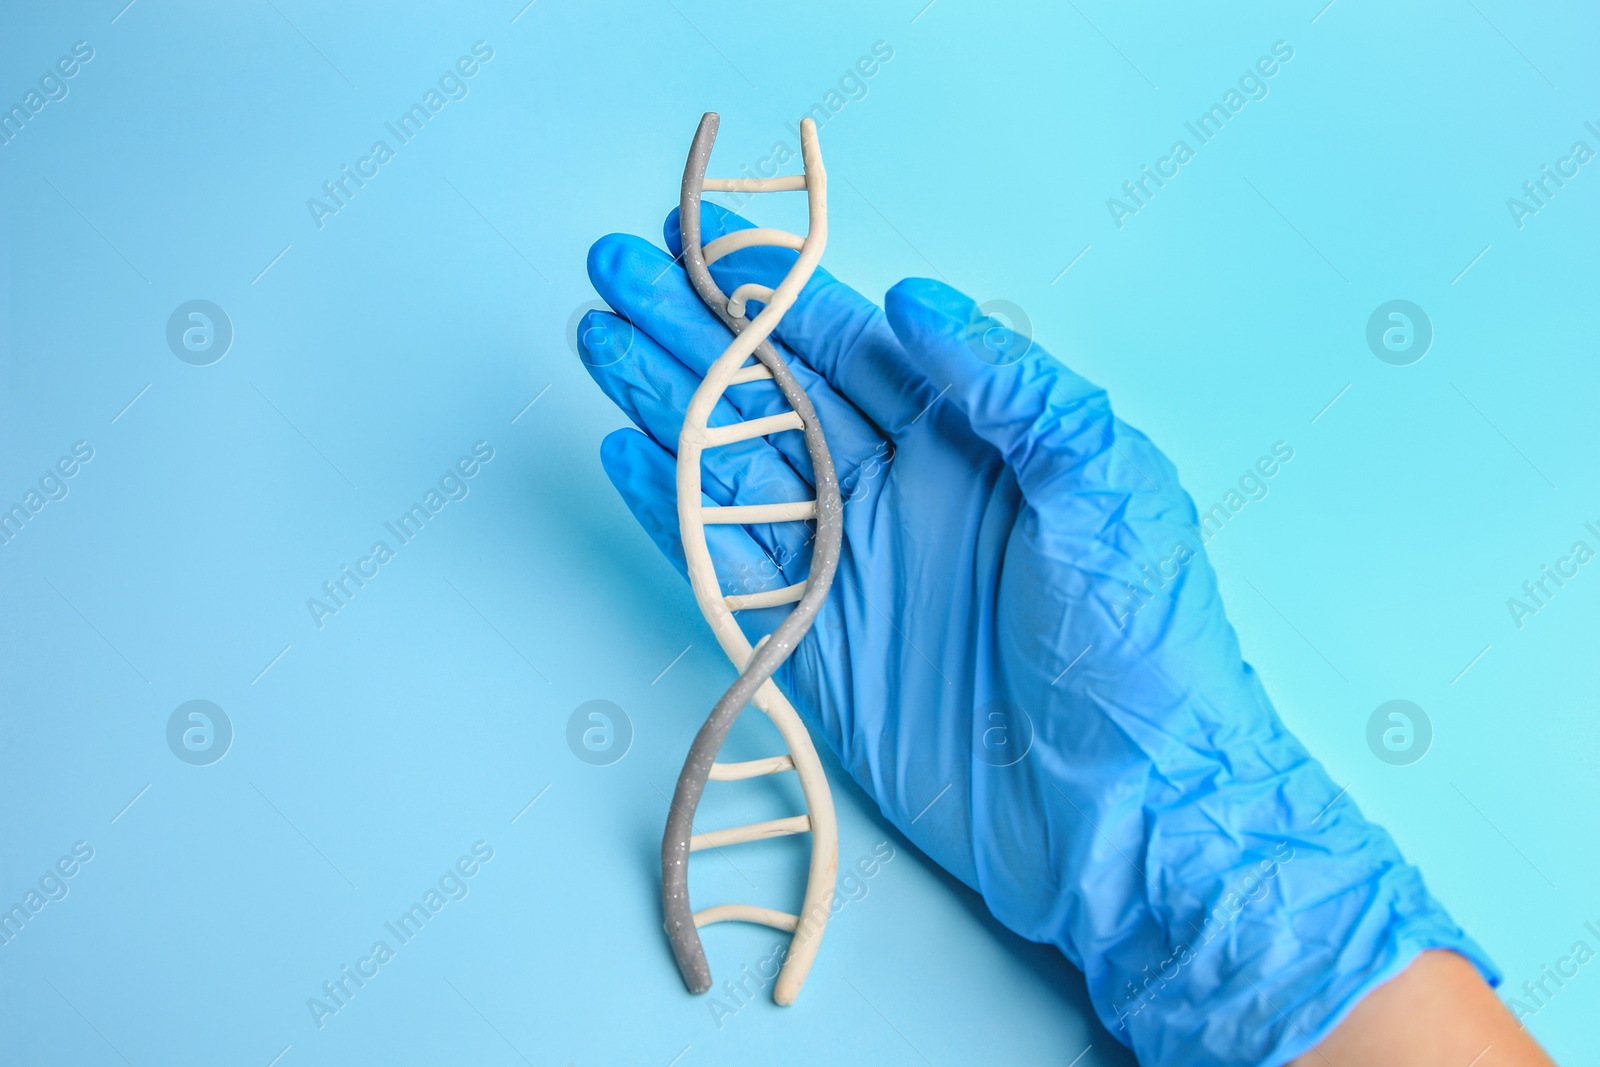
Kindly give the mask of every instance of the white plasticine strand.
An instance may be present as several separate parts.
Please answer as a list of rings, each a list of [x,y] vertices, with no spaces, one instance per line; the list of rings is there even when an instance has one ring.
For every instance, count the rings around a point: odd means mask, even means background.
[[[704,612],[708,601],[720,600],[721,592],[706,542],[702,523],[700,459],[710,433],[706,420],[739,367],[769,335],[792,304],[820,260],[825,233],[815,247],[808,244],[816,232],[816,223],[793,267],[751,327],[736,336],[724,353],[712,364],[686,411],[676,472],[680,527],[691,587]],[[720,611],[712,619],[718,641],[736,665],[744,662],[751,648],[734,620]],[[811,200],[816,201],[823,189],[808,185]],[[695,506],[683,507],[685,501],[693,502]]]
[[[803,238],[782,230],[758,227],[739,230],[716,239],[704,246],[705,259],[708,266],[736,251],[755,246],[774,246],[800,251],[811,241],[814,233]],[[762,335],[758,340],[764,340],[766,335]]]
[[[708,525],[750,524],[808,520],[816,517],[816,500],[768,504],[728,506],[701,505],[701,522]]]
[[[697,851],[755,840],[810,832],[810,821],[807,815],[789,817],[743,825],[694,835],[691,839],[690,851]]]
[[[758,593],[724,596],[724,603],[728,610],[736,611],[774,606],[800,601],[809,583],[803,581],[782,588]]]
[[[771,634],[760,637],[751,650],[750,658],[754,657],[755,653],[760,651],[769,641]],[[740,666],[741,670],[749,668],[749,657],[746,662]]]
[[[746,664],[755,653],[731,616],[729,598],[722,597],[704,533],[707,509],[701,506],[700,459],[704,448],[712,445],[706,419],[728,385],[774,376],[744,365],[791,306],[819,262],[826,240],[826,181],[813,122],[802,123],[802,147],[806,178],[780,187],[806,189],[811,223],[805,239],[776,230],[742,230],[704,246],[705,263],[742,248],[766,243],[797,250],[800,254],[778,287],[765,293],[767,304],[756,320],[743,328],[708,371],[686,414],[677,470],[680,527],[692,589],[721,646],[737,666]],[[774,722],[791,754],[787,758],[800,780],[809,816],[800,816],[812,834],[812,855],[803,910],[808,920],[784,916],[795,937],[774,991],[775,1000],[782,1005],[794,1000],[815,957],[831,903],[837,868],[837,831],[831,794],[809,735],[792,706],[768,678],[750,700]],[[695,926],[768,912],[764,909],[735,905],[694,915]],[[750,773],[771,773],[784,768],[778,756],[770,768]],[[815,515],[816,500],[802,503]],[[752,832],[748,826],[720,833]],[[725,780],[717,771],[714,763],[710,777]]]
[[[758,381],[771,380],[773,376],[771,371],[763,364],[758,363],[741,368],[731,379],[731,384],[741,384]]]
[[[766,908],[752,905],[720,905],[707,908],[694,914],[695,925],[699,927],[714,923],[739,921],[753,923],[792,933],[800,922],[798,917]]]
[[[769,287],[756,283],[745,283],[736,288],[728,300],[727,311],[732,318],[744,318],[746,313],[746,304],[753,299],[763,302],[771,299],[772,291]]]
[[[724,426],[706,428],[702,439],[704,447],[719,446],[790,430],[800,430],[804,428],[804,424],[797,412],[790,411],[744,421]]]
[[[812,825],[812,857],[801,911],[812,920],[798,929],[774,989],[774,1001],[781,1005],[791,1004],[798,995],[817,954],[831,908],[838,869],[838,846],[837,825],[831,793],[819,758],[809,734],[794,708],[770,680],[752,703],[772,720],[792,755]]]
[[[808,180],[815,169],[816,180],[807,182],[811,229],[803,240],[781,231],[756,228],[737,231],[705,246],[707,264],[714,261],[711,251],[717,244],[753,234],[766,234],[799,241],[799,255],[768,303],[748,328],[738,334],[708,370],[686,412],[676,471],[681,533],[692,590],[702,607],[721,596],[697,507],[683,508],[685,500],[699,504],[701,487],[700,464],[710,414],[736,372],[774,330],[818,265],[826,240],[826,182],[813,126],[809,138],[802,124],[802,152]],[[751,648],[734,621],[720,612],[713,623],[720,644],[736,664],[743,663]],[[727,248],[729,252],[758,243],[752,238]]]
[[[733,763],[713,763],[709,778],[714,781],[738,781],[793,770],[794,766],[792,756],[786,755]]]
[[[756,179],[741,178],[727,179],[706,178],[701,188],[706,191],[738,192],[745,193],[783,191],[798,191],[806,188],[806,179],[803,175]]]

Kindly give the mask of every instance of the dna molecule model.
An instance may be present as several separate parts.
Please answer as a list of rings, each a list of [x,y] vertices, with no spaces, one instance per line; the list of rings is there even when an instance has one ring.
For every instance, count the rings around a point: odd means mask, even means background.
[[[734,336],[690,400],[680,436],[676,472],[680,529],[693,595],[726,654],[741,673],[713,708],[690,747],[672,799],[662,846],[663,904],[666,931],[686,987],[696,995],[711,989],[712,978],[698,928],[718,921],[754,922],[793,934],[774,988],[774,1001],[783,1006],[795,1000],[816,957],[832,903],[838,863],[838,835],[831,792],[810,735],[791,703],[770,679],[813,625],[836,573],[842,540],[842,502],[836,472],[813,405],[769,337],[816,269],[827,241],[826,178],[813,120],[801,122],[803,175],[761,179],[706,179],[705,174],[720,120],[716,112],[704,114],[693,140],[682,182],[680,208],[683,264],[696,293]],[[802,906],[797,916],[750,904],[724,904],[692,912],[688,893],[688,860],[695,851],[802,832],[811,834],[811,855]],[[704,450],[782,432],[801,431],[814,469],[815,500],[735,506],[709,506],[702,501],[701,460]],[[815,520],[816,524],[808,577],[776,591],[724,596],[706,538],[707,524],[753,524]],[[693,818],[708,781],[736,781],[791,771],[799,777],[805,814],[695,834]],[[806,192],[810,219],[806,237],[766,228],[743,229],[701,244],[701,192]],[[750,282],[724,294],[710,275],[709,264],[752,245],[795,249],[798,257],[775,289]],[[747,704],[753,704],[775,724],[788,753],[744,762],[720,763],[715,760],[734,722]],[[772,380],[791,410],[724,426],[708,426],[708,419],[730,385]],[[773,633],[751,646],[733,615],[737,610],[795,604]],[[746,316],[750,300],[764,305],[753,321]]]

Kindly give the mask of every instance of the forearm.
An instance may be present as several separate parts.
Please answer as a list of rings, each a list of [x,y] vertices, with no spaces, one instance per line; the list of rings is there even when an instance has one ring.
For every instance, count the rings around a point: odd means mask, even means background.
[[[1329,1037],[1311,1051],[1293,1061],[1292,1067],[1468,1067],[1554,1067],[1552,1062],[1498,1000],[1472,964],[1452,952],[1424,952],[1406,970],[1362,999]]]

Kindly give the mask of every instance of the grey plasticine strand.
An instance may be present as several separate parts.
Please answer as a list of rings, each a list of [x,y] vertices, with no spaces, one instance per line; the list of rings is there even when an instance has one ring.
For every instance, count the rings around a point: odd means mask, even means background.
[[[757,647],[742,673],[718,701],[692,743],[676,785],[662,845],[663,899],[666,932],[686,986],[694,994],[708,991],[713,982],[688,897],[687,875],[694,814],[707,782],[713,762],[736,718],[768,679],[788,659],[815,620],[828,593],[840,559],[842,540],[842,499],[833,462],[812,403],[775,347],[764,339],[753,353],[771,372],[779,390],[804,423],[804,439],[814,470],[817,505],[815,538],[805,593],[775,631]],[[704,114],[691,146],[681,186],[680,219],[684,267],[698,296],[735,335],[749,323],[733,318],[725,311],[728,299],[711,277],[701,245],[700,211],[702,187],[719,120],[715,112]]]

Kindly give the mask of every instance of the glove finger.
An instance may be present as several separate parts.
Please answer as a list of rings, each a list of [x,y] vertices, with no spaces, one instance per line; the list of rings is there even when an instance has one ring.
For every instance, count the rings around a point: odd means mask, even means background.
[[[1019,344],[1019,337],[994,319],[981,314],[972,300],[946,284],[928,279],[905,279],[886,295],[887,318],[903,346],[927,366],[932,376],[950,383],[946,397],[965,417],[975,434],[995,447],[1016,472],[1022,492],[1034,505],[1079,481],[1085,466],[1114,448],[1114,417],[1105,391],[1077,375],[1040,348],[1021,338],[1021,356],[1001,366],[991,361],[994,353]],[[1121,484],[1122,471],[1105,472],[1108,485]]]
[[[681,575],[687,579],[687,567],[677,515],[675,460],[671,453],[640,432],[624,428],[609,434],[601,444],[602,466],[637,521]],[[792,584],[744,526],[718,524],[705,527],[707,543],[724,596],[768,591]],[[751,643],[772,632],[792,608],[785,606],[738,611],[736,618]],[[704,504],[727,504],[732,502],[712,494],[702,494]],[[787,524],[802,529],[804,523]]]
[[[702,376],[731,341],[731,334],[698,299],[683,270],[666,253],[638,237],[610,235],[595,243],[588,258],[591,281],[603,298],[624,317],[676,355],[691,371]],[[841,482],[851,476],[861,463],[880,451],[884,441],[869,421],[801,359],[784,352],[796,378],[811,399],[824,430]],[[731,387],[725,395],[745,420],[785,413],[791,408],[771,381],[760,381]],[[771,439],[801,475],[811,482],[812,470],[802,433],[785,431]]]
[[[819,267],[777,327],[776,336],[864,413],[887,437],[897,440],[937,396],[944,383],[935,384],[924,366],[910,358],[889,324],[882,309]],[[799,254],[790,249],[758,245],[732,253],[711,264],[711,272],[721,290],[731,294],[739,285],[752,282],[773,286],[788,272]],[[755,225],[741,215],[708,201],[702,201],[702,240],[706,242]],[[664,228],[668,249],[678,256],[682,245],[679,208],[668,215]]]
[[[652,339],[615,315],[592,311],[580,323],[578,333],[579,352],[593,379],[616,405],[663,449],[675,456],[684,411],[702,380]],[[705,450],[702,454],[702,481],[707,492],[722,502],[745,504],[775,503],[811,499],[815,492],[767,440],[759,438]],[[800,522],[752,525],[752,536],[772,558],[791,568],[805,555],[811,532]],[[724,399],[713,409],[712,425],[739,422],[739,414]]]

